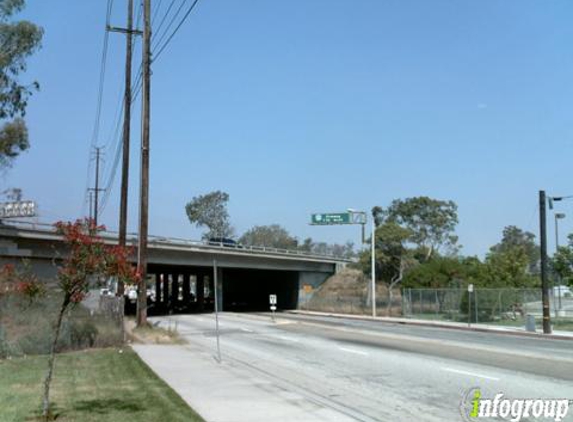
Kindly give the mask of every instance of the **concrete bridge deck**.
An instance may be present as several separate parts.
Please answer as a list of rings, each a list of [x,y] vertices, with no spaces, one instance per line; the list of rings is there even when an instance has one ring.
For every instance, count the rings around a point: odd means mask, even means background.
[[[294,309],[311,298],[314,290],[332,275],[352,261],[329,256],[319,255],[297,250],[288,250],[264,247],[235,246],[175,238],[151,236],[149,240],[148,285],[155,295],[154,307],[166,310],[195,308],[200,311],[212,303],[214,261],[216,260],[218,271],[218,293],[221,309],[268,310],[268,294],[278,294],[278,309]],[[52,225],[16,222],[18,223],[0,224],[0,265],[7,263],[17,263],[23,259],[28,259],[36,272],[44,279],[52,279],[56,277],[58,263],[66,254],[62,236],[57,234]],[[101,232],[101,236],[109,244],[117,244],[117,235],[112,232]],[[137,246],[137,236],[129,235],[128,244]]]

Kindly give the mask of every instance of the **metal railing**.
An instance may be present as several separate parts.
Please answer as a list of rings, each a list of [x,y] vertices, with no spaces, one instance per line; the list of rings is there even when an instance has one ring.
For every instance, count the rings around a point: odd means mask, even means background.
[[[222,250],[249,253],[253,254],[260,253],[269,255],[290,256],[294,256],[315,259],[329,259],[333,261],[350,263],[355,261],[330,254],[319,254],[296,249],[286,249],[262,246],[251,246],[239,244],[234,244],[222,242],[214,242],[206,240],[196,240],[174,237],[170,237],[154,235],[148,235],[148,242],[150,245],[180,247],[196,247],[204,249]],[[47,233],[55,234],[55,228],[53,224],[14,220],[8,221],[4,220],[1,222],[5,225],[21,229],[39,231]],[[110,241],[118,238],[118,231],[105,230],[99,234],[105,239]],[[137,243],[138,236],[137,233],[127,233],[127,241],[133,245]]]

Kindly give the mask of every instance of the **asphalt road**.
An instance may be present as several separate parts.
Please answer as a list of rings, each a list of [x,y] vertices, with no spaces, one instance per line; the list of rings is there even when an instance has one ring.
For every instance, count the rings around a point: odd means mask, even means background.
[[[573,341],[552,340],[404,325],[323,317],[280,314],[274,323],[268,315],[222,313],[220,317],[220,343],[223,360],[231,361],[258,376],[269,379],[286,389],[303,395],[356,421],[462,421],[459,410],[461,398],[470,388],[479,387],[485,399],[501,392],[508,398],[573,398]],[[177,323],[178,330],[191,344],[216,352],[214,314],[171,316],[170,325]],[[573,407],[565,420],[573,421]],[[163,327],[168,323],[159,318]],[[534,421],[525,417],[522,421]]]

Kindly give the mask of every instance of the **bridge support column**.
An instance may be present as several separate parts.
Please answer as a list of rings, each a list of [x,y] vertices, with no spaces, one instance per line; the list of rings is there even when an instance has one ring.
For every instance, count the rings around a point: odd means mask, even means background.
[[[155,277],[155,304],[156,310],[160,308],[161,306],[161,274],[156,272]]]
[[[196,290],[197,310],[200,311],[200,312],[204,310],[204,290],[206,274],[197,274],[196,279]]]
[[[168,274],[164,273],[162,275],[163,295],[163,300],[162,305],[164,310],[167,310],[169,306],[169,278]]]
[[[178,303],[179,289],[179,283],[178,274],[176,273],[172,273],[171,276],[171,309],[174,310]]]
[[[183,295],[184,305],[187,310],[190,306],[190,275],[191,274],[187,273],[183,275]]]

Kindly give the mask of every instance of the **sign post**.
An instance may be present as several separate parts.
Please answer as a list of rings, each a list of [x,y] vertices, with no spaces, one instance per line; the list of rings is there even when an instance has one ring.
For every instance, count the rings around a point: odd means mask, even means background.
[[[272,321],[275,322],[275,312],[277,308],[276,306],[277,304],[277,295],[275,294],[270,294],[269,297],[270,308],[272,312]]]
[[[311,215],[311,225],[339,225],[358,224],[362,226],[362,243],[365,244],[365,226],[367,222],[367,212],[349,209],[345,212],[333,213],[316,213]],[[376,283],[375,279],[376,275],[375,262],[375,238],[376,222],[373,215],[372,222],[371,253],[371,294],[372,316],[376,318]]]

